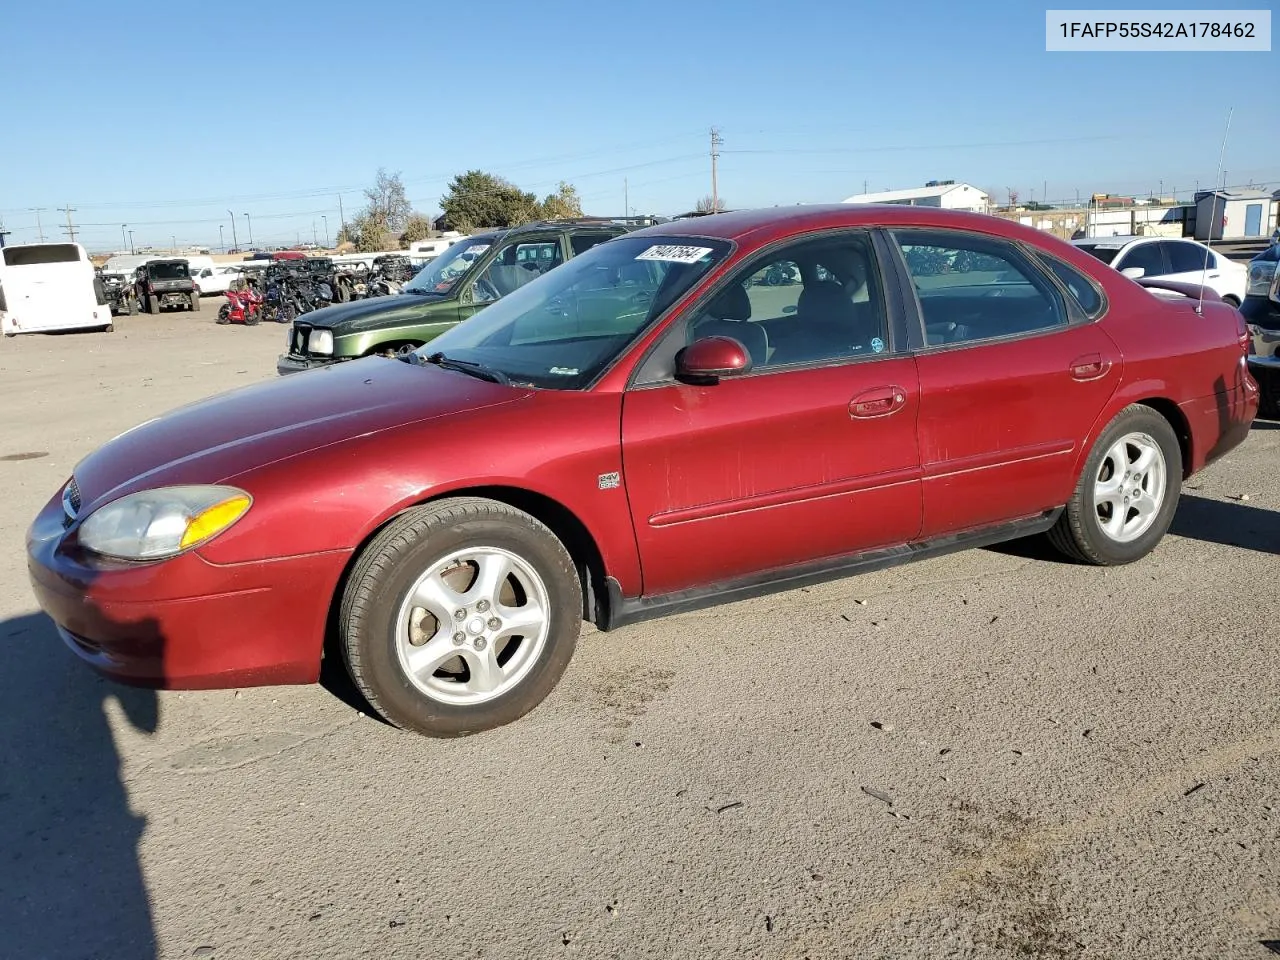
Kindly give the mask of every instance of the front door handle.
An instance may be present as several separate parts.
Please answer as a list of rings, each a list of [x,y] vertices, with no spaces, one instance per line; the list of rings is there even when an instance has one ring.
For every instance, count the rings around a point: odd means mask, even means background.
[[[890,415],[906,405],[906,391],[898,386],[890,385],[869,389],[854,397],[849,404],[849,413],[852,418],[861,419],[870,419]]]
[[[1112,360],[1096,353],[1078,357],[1071,362],[1070,371],[1073,378],[1078,381],[1090,381],[1099,379],[1108,373],[1112,365]]]

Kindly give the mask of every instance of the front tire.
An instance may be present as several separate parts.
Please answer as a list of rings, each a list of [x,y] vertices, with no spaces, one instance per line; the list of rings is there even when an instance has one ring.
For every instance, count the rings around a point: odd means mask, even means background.
[[[1119,565],[1134,562],[1151,552],[1167,532],[1177,508],[1183,476],[1181,449],[1176,435],[1166,419],[1151,408],[1133,404],[1120,412],[1102,432],[1090,453],[1072,498],[1048,536],[1050,541],[1062,554],[1081,562],[1103,566]]]
[[[581,627],[582,592],[574,564],[560,540],[539,520],[506,504],[483,498],[453,498],[429,504],[403,513],[376,536],[360,556],[344,590],[339,615],[339,635],[350,676],[373,708],[392,724],[432,737],[461,736],[505,725],[528,713],[554,689],[571,659]]]

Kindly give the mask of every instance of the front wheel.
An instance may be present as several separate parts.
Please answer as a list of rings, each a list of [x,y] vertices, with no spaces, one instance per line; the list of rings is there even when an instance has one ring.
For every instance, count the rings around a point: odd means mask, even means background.
[[[1163,416],[1147,406],[1133,405],[1122,410],[1102,432],[1091,451],[1073,496],[1048,536],[1052,544],[1066,556],[1090,564],[1108,566],[1134,562],[1150,553],[1168,530],[1177,507],[1183,475],[1181,451],[1176,434]]]
[[[339,631],[348,671],[372,707],[393,724],[432,737],[462,736],[511,723],[537,706],[555,687],[572,657],[581,626],[582,592],[574,564],[562,543],[539,520],[502,502],[479,498],[453,498],[410,510],[389,524],[362,553],[345,588],[339,613]]]
[[[220,308],[216,319],[216,323],[225,325],[230,323],[230,305],[224,303]]]

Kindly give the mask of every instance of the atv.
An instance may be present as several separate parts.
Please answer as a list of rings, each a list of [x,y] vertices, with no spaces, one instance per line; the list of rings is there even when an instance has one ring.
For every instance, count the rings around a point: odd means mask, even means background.
[[[165,307],[187,308],[195,312],[200,311],[200,293],[190,273],[188,261],[182,259],[150,260],[137,268],[135,286],[137,299],[147,313],[157,314]]]

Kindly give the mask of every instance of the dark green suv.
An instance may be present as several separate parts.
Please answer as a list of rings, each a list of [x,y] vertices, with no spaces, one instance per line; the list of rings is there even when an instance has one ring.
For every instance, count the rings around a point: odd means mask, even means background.
[[[278,358],[277,373],[286,374],[370,355],[408,353],[526,283],[588,249],[651,222],[583,218],[571,220],[546,221],[472,235],[451,245],[407,283],[401,294],[337,304],[308,313],[294,321],[289,332],[288,352]]]

